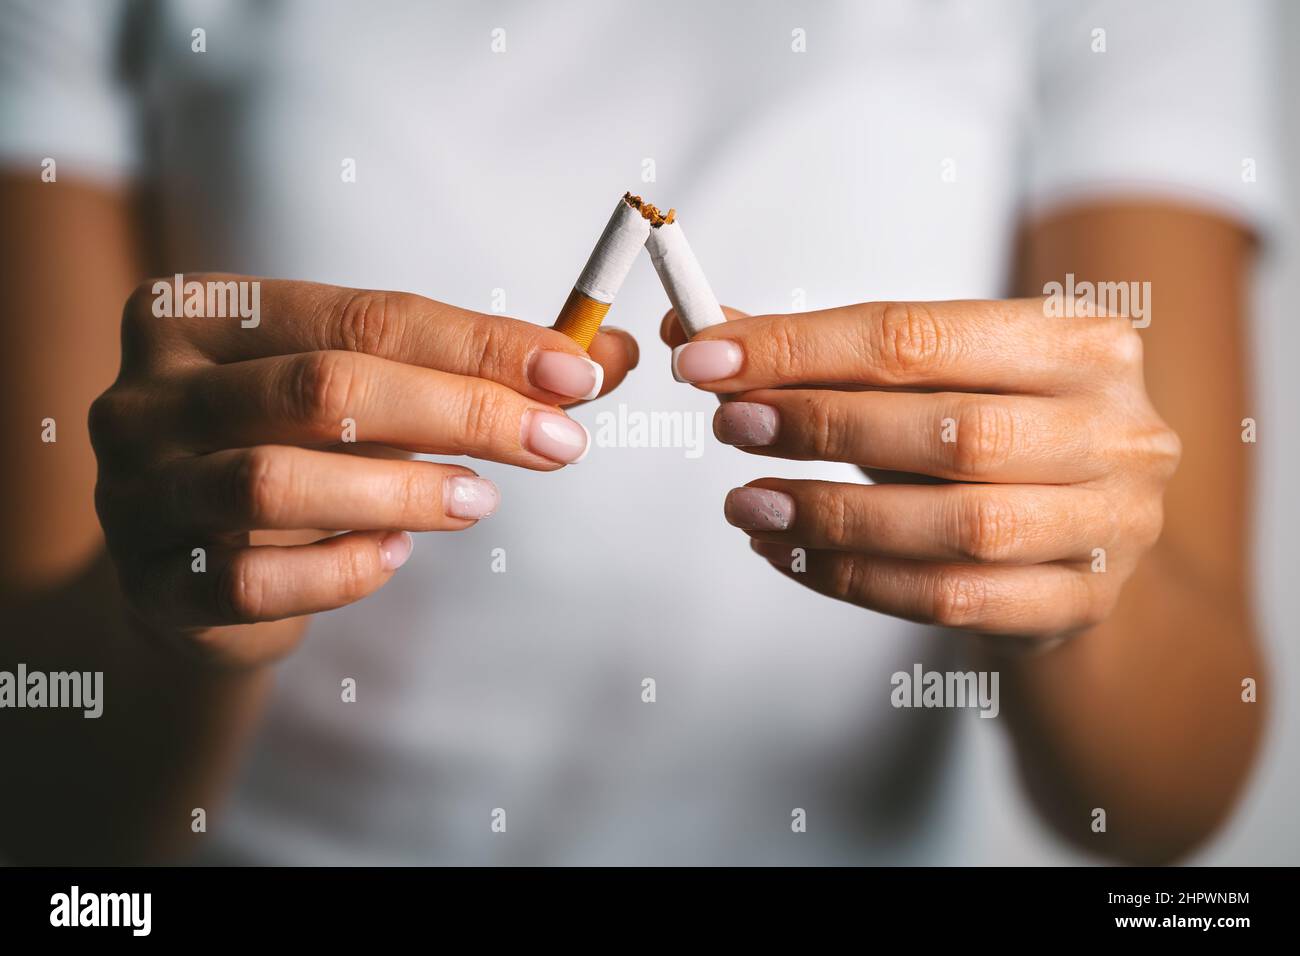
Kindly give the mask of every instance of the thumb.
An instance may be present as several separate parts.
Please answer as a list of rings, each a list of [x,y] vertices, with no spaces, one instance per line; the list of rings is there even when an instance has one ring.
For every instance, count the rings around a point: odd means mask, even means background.
[[[661,321],[660,334],[662,340],[671,348],[683,344],[687,341],[687,337],[679,321],[675,310],[670,308]],[[724,305],[722,309],[727,321],[748,317],[749,314]]]

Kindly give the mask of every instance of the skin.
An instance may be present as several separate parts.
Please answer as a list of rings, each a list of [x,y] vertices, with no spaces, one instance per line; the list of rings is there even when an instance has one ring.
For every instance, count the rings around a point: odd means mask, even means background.
[[[56,187],[9,178],[0,184],[5,203],[3,278],[13,287],[12,314],[43,321],[5,323],[6,407],[17,411],[5,434],[7,456],[21,465],[7,471],[5,567],[9,570],[3,660],[38,670],[102,670],[115,699],[132,701],[89,722],[77,711],[15,711],[0,724],[0,752],[29,770],[23,786],[0,790],[0,854],[30,863],[137,862],[182,855],[197,837],[190,830],[192,807],[215,810],[270,687],[271,665],[298,645],[310,613],[361,600],[392,578],[384,543],[404,531],[461,531],[475,523],[446,514],[445,479],[474,475],[467,467],[405,460],[391,450],[473,456],[543,472],[563,466],[524,447],[525,415],[558,415],[575,400],[537,387],[530,377],[542,352],[588,355],[604,367],[604,393],[616,387],[639,358],[635,341],[623,331],[604,330],[587,354],[561,333],[523,321],[475,313],[407,294],[261,279],[261,324],[254,330],[207,318],[155,318],[152,281],[140,282],[133,205],[127,197],[62,182]],[[340,422],[349,416],[372,443],[370,455],[342,454]],[[31,422],[57,420],[60,441],[33,454]],[[207,573],[189,570],[194,546],[207,550]],[[242,277],[189,275],[199,281]]]
[[[1263,673],[1249,598],[1249,445],[1240,441],[1241,419],[1250,414],[1245,384],[1245,283],[1252,246],[1248,236],[1228,221],[1173,206],[1120,204],[1069,209],[1025,229],[1018,283],[1026,295],[1073,272],[1077,281],[1151,281],[1154,321],[1141,331],[1119,318],[1046,318],[1041,298],[984,302],[868,303],[803,315],[747,316],[729,309],[727,323],[704,330],[693,341],[734,341],[744,356],[738,373],[696,385],[731,401],[775,407],[780,423],[774,443],[740,448],[754,455],[855,462],[881,483],[871,485],[759,478],[749,486],[785,492],[795,505],[788,530],[749,530],[753,548],[787,578],[823,594],[881,612],[974,635],[980,665],[1002,672],[1003,702],[1025,784],[1045,817],[1076,845],[1134,862],[1169,862],[1195,848],[1227,817],[1257,751],[1262,725],[1261,707],[1241,701],[1242,679]],[[671,311],[660,329],[668,345],[689,349]],[[1107,832],[1092,832],[1094,807],[1107,810]],[[1094,548],[1106,549],[1106,573],[1093,573]],[[806,570],[792,570],[792,548],[806,549]],[[943,420],[956,422],[956,441],[942,441]]]
[[[218,810],[234,764],[263,706],[274,662],[298,645],[308,614],[361,599],[391,578],[379,543],[396,529],[454,531],[471,525],[440,510],[442,480],[465,467],[339,454],[334,435],[343,411],[358,407],[365,437],[402,449],[481,457],[541,471],[558,467],[521,447],[519,416],[572,402],[529,385],[529,370],[538,350],[580,351],[553,331],[405,295],[264,280],[261,335],[204,320],[152,320],[141,250],[149,246],[128,196],[75,183],[41,184],[4,177],[1,269],[12,313],[42,322],[5,322],[6,495],[4,659],[39,669],[102,670],[131,708],[108,708],[100,721],[24,710],[0,723],[0,751],[29,771],[22,785],[0,789],[0,852],[18,862],[135,862],[184,854],[192,840],[190,807]],[[954,484],[826,488],[800,502],[798,531],[821,543],[814,566],[861,561],[866,573],[797,578],[878,609],[951,625],[1014,634],[1020,644],[1074,634],[1043,655],[995,659],[1003,674],[1003,704],[1030,791],[1063,833],[1120,859],[1169,860],[1193,847],[1224,817],[1245,776],[1259,731],[1259,709],[1237,704],[1238,674],[1260,675],[1246,596],[1247,460],[1231,443],[1244,401],[1241,285],[1249,244],[1230,224],[1185,210],[1120,206],[1072,210],[1028,230],[1021,259],[1027,290],[1047,276],[1152,278],[1161,315],[1145,333],[1147,402],[1131,335],[1056,323],[1047,333],[1022,303],[918,306],[967,347],[943,372],[923,360],[829,367],[843,343],[905,343],[887,323],[909,313],[874,303],[835,311],[824,330],[797,316],[742,319],[712,333],[746,337],[747,375],[713,389],[790,403],[779,451],[794,458],[830,454],[799,414],[817,402],[846,402],[837,419],[850,439],[856,427],[886,430],[871,444],[838,446],[862,465],[944,475]],[[970,551],[971,540],[926,538],[895,522],[890,538],[864,496],[881,495],[921,517],[974,488],[972,476],[987,486],[1043,485],[1033,504],[1034,535],[1007,533],[997,549]],[[1013,402],[1023,442],[990,464],[975,455],[931,457],[893,419],[922,423],[949,401],[962,413]],[[1107,533],[1112,571],[1045,616],[1046,598],[1080,572],[1067,564],[1094,531]],[[613,330],[592,344],[609,392],[638,361],[634,341]],[[782,358],[801,359],[799,381],[820,381],[818,368],[853,374],[871,391],[785,390]],[[1084,454],[1054,455],[1053,428],[1105,436]],[[981,602],[935,602],[958,573],[983,581]],[[851,495],[860,537],[816,538]],[[57,419],[60,441],[32,451],[34,421]],[[1108,807],[1108,833],[1087,834],[1087,807]],[[188,574],[189,548],[209,548],[209,574]],[[1169,478],[1178,447],[1164,421],[1182,436],[1184,471]],[[1090,531],[1050,532],[1065,515]],[[1163,487],[1165,533],[1153,545]],[[981,397],[947,399],[982,381]],[[1109,493],[1106,523],[1095,508],[1103,488]],[[411,417],[414,403],[437,413]]]

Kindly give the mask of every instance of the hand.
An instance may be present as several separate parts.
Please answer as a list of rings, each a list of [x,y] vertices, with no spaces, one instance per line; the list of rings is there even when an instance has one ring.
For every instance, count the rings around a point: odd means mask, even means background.
[[[892,481],[875,485],[763,478],[727,494],[726,520],[751,534],[753,548],[789,577],[825,594],[901,618],[978,632],[1035,637],[1063,636],[1097,624],[1110,612],[1124,582],[1161,532],[1163,489],[1178,463],[1180,442],[1152,408],[1143,385],[1140,335],[1123,318],[1046,318],[1041,300],[869,303],[805,314],[742,317],[708,329],[672,353],[677,377],[725,397],[713,420],[718,439],[760,456],[851,462]],[[682,334],[665,321],[665,338],[672,345]],[[806,571],[795,558],[795,548],[806,549]]]
[[[546,472],[580,459],[590,439],[558,406],[614,387],[636,361],[636,343],[624,332],[605,333],[592,344],[592,357],[559,332],[509,318],[474,313],[409,294],[355,290],[294,281],[260,280],[260,322],[244,328],[239,318],[157,318],[153,281],[142,284],[125,305],[121,375],[91,408],[91,434],[99,465],[96,505],[123,592],[145,621],[237,663],[259,663],[285,652],[300,632],[261,643],[226,626],[307,615],[357,601],[386,583],[412,549],[408,531],[459,531],[492,512],[498,500],[494,484],[459,465],[345,454],[350,421],[357,441],[422,453],[471,456]],[[250,532],[290,532],[291,547],[262,544]],[[238,276],[186,276],[188,281],[251,281]],[[195,548],[205,549],[206,571],[192,570]]]

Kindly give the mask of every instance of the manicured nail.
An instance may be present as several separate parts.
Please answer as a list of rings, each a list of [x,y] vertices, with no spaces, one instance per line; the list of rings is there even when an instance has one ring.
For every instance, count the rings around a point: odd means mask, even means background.
[[[445,513],[452,517],[469,520],[478,520],[494,513],[499,502],[499,493],[494,483],[487,479],[475,476],[454,476],[446,479],[444,483]]]
[[[388,533],[380,542],[381,564],[385,570],[394,571],[401,567],[408,559],[413,549],[413,536],[406,531]]]
[[[786,493],[762,488],[744,487],[730,490],[725,500],[724,513],[727,521],[735,527],[749,531],[782,531],[789,528],[794,515],[794,499]]]
[[[779,413],[775,407],[758,403],[742,402],[727,402],[719,406],[715,414],[713,425],[715,437],[721,442],[736,446],[766,446],[775,443],[779,427]]]
[[[563,396],[582,399],[593,399],[599,394],[603,383],[604,371],[602,366],[589,358],[558,351],[539,351],[533,361],[529,376],[532,383],[537,387]]]
[[[737,343],[727,340],[705,340],[689,342],[674,349],[672,355],[672,372],[677,381],[691,383],[706,383],[731,377],[739,372],[743,362],[743,352]]]
[[[522,433],[522,442],[525,448],[540,456],[562,464],[578,463],[586,456],[590,442],[590,435],[583,425],[565,416],[546,411],[531,411],[525,415]]]

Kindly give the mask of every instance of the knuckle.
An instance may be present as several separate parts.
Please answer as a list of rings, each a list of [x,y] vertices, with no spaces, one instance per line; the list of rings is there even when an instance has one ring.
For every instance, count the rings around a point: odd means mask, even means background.
[[[876,328],[877,339],[871,349],[880,365],[893,376],[900,379],[910,379],[931,374],[941,367],[951,346],[950,335],[930,309],[921,303],[890,302],[883,305]]]
[[[130,293],[124,305],[123,314],[124,321],[137,319],[151,314],[156,295],[155,290],[157,285],[161,283],[167,283],[166,279],[148,278],[136,285]]]
[[[493,380],[501,380],[507,363],[520,353],[517,348],[511,348],[515,343],[512,337],[506,330],[500,320],[494,321],[486,317],[476,317],[463,323],[462,349],[466,374]]]
[[[278,525],[277,518],[284,505],[288,483],[282,457],[265,447],[256,447],[241,455],[234,470],[232,496],[235,514],[250,528],[271,527]]]
[[[417,464],[403,470],[394,480],[393,497],[402,524],[412,526],[428,520],[429,516],[441,514],[445,511],[441,476],[430,474],[428,469]]]
[[[1110,323],[1111,329],[1107,356],[1112,365],[1125,370],[1135,370],[1141,368],[1143,363],[1144,345],[1141,335],[1128,320],[1115,320]]]
[[[300,422],[332,433],[353,406],[358,379],[356,359],[347,352],[333,351],[303,353],[293,369],[294,380],[287,393],[295,404],[295,416]]]
[[[264,616],[266,605],[266,583],[263,577],[257,573],[254,562],[247,557],[248,551],[240,551],[231,556],[221,569],[216,584],[216,599],[219,614],[225,619],[240,622],[251,622],[261,620]]]
[[[154,306],[158,299],[157,285],[171,285],[171,280],[147,279],[134,288],[124,303],[121,321],[123,363],[128,363],[147,353],[164,327],[154,314]]]
[[[1103,623],[1111,614],[1117,605],[1120,592],[1118,588],[1102,586],[1102,582],[1093,582],[1081,577],[1076,577],[1074,587],[1075,606],[1080,609],[1078,616],[1072,623],[1072,630],[1089,629]]]
[[[996,471],[1006,464],[1011,458],[1019,429],[1016,415],[1004,405],[983,401],[974,401],[966,404],[958,413],[956,441],[952,445],[952,465],[957,474],[965,477],[980,478]]]
[[[856,600],[862,585],[864,566],[856,556],[848,555],[836,560],[830,577],[829,586],[830,595],[835,598],[851,602]]]
[[[334,573],[337,593],[341,602],[350,604],[366,596],[370,590],[370,584],[376,565],[372,557],[367,557],[369,552],[359,547],[348,547],[340,548],[335,558]]]
[[[845,422],[832,403],[813,396],[808,400],[805,406],[808,424],[806,435],[809,445],[808,452],[817,460],[840,460],[845,448]]]
[[[1138,473],[1153,477],[1160,483],[1166,482],[1176,473],[1182,457],[1182,442],[1177,433],[1151,412],[1149,418],[1137,422],[1119,443],[1116,452],[1126,466]]]
[[[343,350],[374,355],[397,354],[405,326],[404,316],[408,313],[411,301],[419,298],[409,293],[368,290],[349,290],[342,302],[337,319],[339,345]]]
[[[1085,324],[1079,329],[1079,340],[1080,358],[1091,366],[1109,370],[1125,370],[1140,367],[1143,353],[1143,345],[1140,334],[1127,319],[1116,317],[1098,317],[1084,320]]]
[[[957,536],[957,550],[962,558],[973,563],[1000,563],[1011,557],[1019,539],[1022,521],[1016,510],[1007,503],[985,495],[969,496],[960,510],[959,528]]]
[[[1163,531],[1164,517],[1163,502],[1157,498],[1150,507],[1144,510],[1137,533],[1140,544],[1145,548],[1153,546],[1159,539]]]
[[[1182,443],[1178,434],[1172,429],[1162,423],[1150,433],[1148,442],[1150,455],[1155,462],[1157,474],[1167,481],[1176,472],[1182,457]]]
[[[834,550],[849,550],[854,543],[856,538],[854,527],[855,521],[845,495],[833,491],[825,492],[819,507],[815,509],[817,514],[824,516],[825,525],[823,532],[828,547]]]
[[[818,527],[818,537],[828,549],[838,551],[851,551],[856,537],[854,529],[855,517],[847,498],[836,489],[829,489],[809,495],[810,510]]]
[[[501,433],[505,408],[496,389],[484,380],[470,380],[465,388],[459,426],[459,446],[456,453],[465,453],[491,445],[497,435]]]
[[[985,585],[980,577],[955,570],[944,570],[936,574],[933,584],[931,599],[931,618],[939,625],[951,628],[961,628],[969,626],[978,620],[987,602]]]
[[[93,449],[99,454],[117,444],[124,418],[124,396],[114,388],[110,388],[95,399],[89,408],[87,422],[90,441]]]
[[[804,348],[799,337],[789,323],[776,319],[768,329],[768,346],[776,371],[789,374],[795,374],[806,365],[804,358]]]

